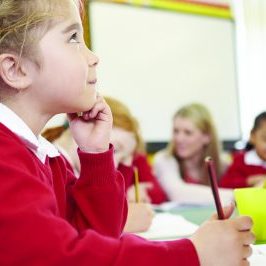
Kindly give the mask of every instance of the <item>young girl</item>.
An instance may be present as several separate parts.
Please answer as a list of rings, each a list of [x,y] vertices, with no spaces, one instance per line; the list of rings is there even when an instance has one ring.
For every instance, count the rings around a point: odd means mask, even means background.
[[[215,163],[218,176],[224,171],[225,167],[220,158],[220,149],[216,132],[212,117],[206,107],[200,104],[194,103],[183,107],[176,112],[173,119],[173,136],[167,148],[155,155],[154,162],[154,169],[160,183],[166,192],[169,199],[180,203],[203,204],[211,204],[213,199],[209,185],[207,170],[204,162],[205,156],[211,156]],[[220,190],[221,194],[222,200],[226,202],[231,200],[233,193],[229,190]]]
[[[266,112],[263,112],[256,117],[253,127],[250,134],[250,141],[248,149],[246,152],[242,152],[236,155],[232,164],[228,169],[222,178],[220,184],[223,187],[232,188],[236,188],[258,186],[262,185],[266,179]]]
[[[77,145],[73,139],[67,121],[61,126],[58,126],[46,129],[42,134],[43,138],[44,137],[54,144],[59,151],[65,159],[66,163],[76,176],[78,177],[80,172],[80,164],[78,154],[76,153]],[[130,201],[128,205],[128,215],[123,232],[129,232],[133,233],[147,231],[151,224],[154,214],[150,204],[144,202],[140,202]],[[128,179],[128,174],[131,175],[132,171],[131,167],[125,165],[121,167],[123,169],[126,175],[124,178]]]
[[[112,265],[120,266],[125,265],[248,265],[246,259],[251,253],[250,243],[254,242],[254,237],[250,230],[252,224],[249,217],[241,217],[231,220],[220,221],[216,218],[207,222],[189,239],[166,242],[149,242],[131,235],[120,235],[126,218],[126,205],[123,178],[115,169],[113,161],[113,148],[109,146],[112,123],[111,111],[102,98],[96,95],[95,89],[97,57],[86,48],[82,35],[82,25],[76,0],[29,0],[25,1],[9,0],[0,0],[0,144],[0,225],[0,265],[55,265],[59,266]],[[78,151],[81,163],[80,179],[76,180],[52,145],[38,135],[48,120],[56,113],[68,112],[72,134],[79,147]],[[228,218],[232,212],[232,208],[225,210]],[[76,112],[83,112],[83,116],[77,117]]]
[[[110,97],[104,97],[111,110],[113,117],[113,127],[111,137],[111,141],[114,146],[116,163],[119,169],[127,179],[125,180],[128,198],[129,201],[135,201],[134,174],[133,168],[138,172],[140,184],[140,193],[139,197],[141,202],[149,202],[157,204],[161,203],[167,200],[167,197],[153,174],[145,153],[144,143],[141,136],[138,122],[133,116],[127,106],[118,100]]]

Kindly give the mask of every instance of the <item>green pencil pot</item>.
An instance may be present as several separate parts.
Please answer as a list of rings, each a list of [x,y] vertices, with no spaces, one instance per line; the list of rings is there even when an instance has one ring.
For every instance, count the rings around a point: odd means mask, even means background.
[[[235,189],[234,194],[236,202],[237,209],[240,215],[246,215],[251,217],[253,221],[253,225],[252,230],[256,237],[256,244],[266,244],[266,188],[242,188],[240,189]]]

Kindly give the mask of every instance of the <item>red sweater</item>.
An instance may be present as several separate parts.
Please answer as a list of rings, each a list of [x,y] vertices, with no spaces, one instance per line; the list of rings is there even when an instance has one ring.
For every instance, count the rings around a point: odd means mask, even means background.
[[[191,265],[199,265],[197,254],[190,240],[184,240],[168,242],[150,242],[129,234],[120,235],[126,218],[126,204],[124,198],[123,179],[120,173],[115,170],[113,160],[113,149],[101,154],[88,154],[79,152],[81,163],[81,174],[78,181],[66,167],[64,161],[61,157],[49,158],[44,166],[21,140],[0,123],[0,240],[0,266],[86,266],[90,265],[97,266],[111,265],[120,266],[152,265],[156,266],[163,265]]]
[[[119,165],[118,170],[122,173],[125,178],[125,182],[126,188],[127,189],[132,185],[134,184],[134,176],[133,167],[136,167],[138,169],[139,177],[139,181],[142,182],[148,182],[152,184],[152,188],[148,190],[148,193],[151,199],[153,204],[159,204],[168,200],[166,195],[165,193],[159,184],[156,178],[152,172],[151,166],[150,166],[146,156],[143,154],[137,154],[134,158],[132,167],[128,167],[121,164]]]
[[[237,188],[248,187],[247,180],[249,176],[261,174],[265,175],[266,173],[266,168],[258,165],[246,164],[244,160],[246,153],[240,153],[236,155],[235,154],[234,160],[232,164],[227,170],[225,174],[222,177],[220,181],[220,185],[221,187],[230,188]]]

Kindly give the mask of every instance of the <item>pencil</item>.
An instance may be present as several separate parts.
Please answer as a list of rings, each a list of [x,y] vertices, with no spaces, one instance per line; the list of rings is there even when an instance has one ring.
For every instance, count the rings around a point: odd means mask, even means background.
[[[217,177],[215,172],[214,165],[212,158],[208,156],[208,157],[205,158],[205,161],[207,168],[209,176],[211,187],[214,198],[216,208],[219,220],[221,220],[225,219],[219,195],[217,181]]]
[[[135,199],[136,203],[139,203],[140,202],[139,193],[139,175],[138,170],[135,166],[134,169],[134,178],[135,194]]]

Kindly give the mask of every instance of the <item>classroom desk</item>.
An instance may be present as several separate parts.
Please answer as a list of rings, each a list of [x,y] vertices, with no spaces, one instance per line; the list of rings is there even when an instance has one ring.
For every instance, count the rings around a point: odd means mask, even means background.
[[[188,237],[195,232],[200,224],[205,221],[209,219],[211,215],[215,212],[214,206],[206,206],[184,205],[170,205],[170,208],[161,208],[157,206],[157,213],[154,218],[151,226],[148,231],[139,233],[137,234],[143,237],[152,240],[164,240],[175,239],[179,238]]]
[[[187,207],[177,208],[169,211],[170,213],[180,215],[187,219],[187,220],[196,224],[199,225],[211,217],[212,214],[216,212],[216,210],[214,206],[198,206],[196,207]]]
[[[188,207],[177,208],[169,211],[170,213],[183,216],[185,218],[189,221],[199,225],[203,222],[210,218],[211,215],[216,212],[216,210],[214,206],[205,206],[191,207],[192,206]],[[252,245],[253,253],[253,255],[249,258],[250,266],[265,266],[266,264],[266,245]],[[234,216],[238,216],[237,211],[235,211],[233,215]]]

